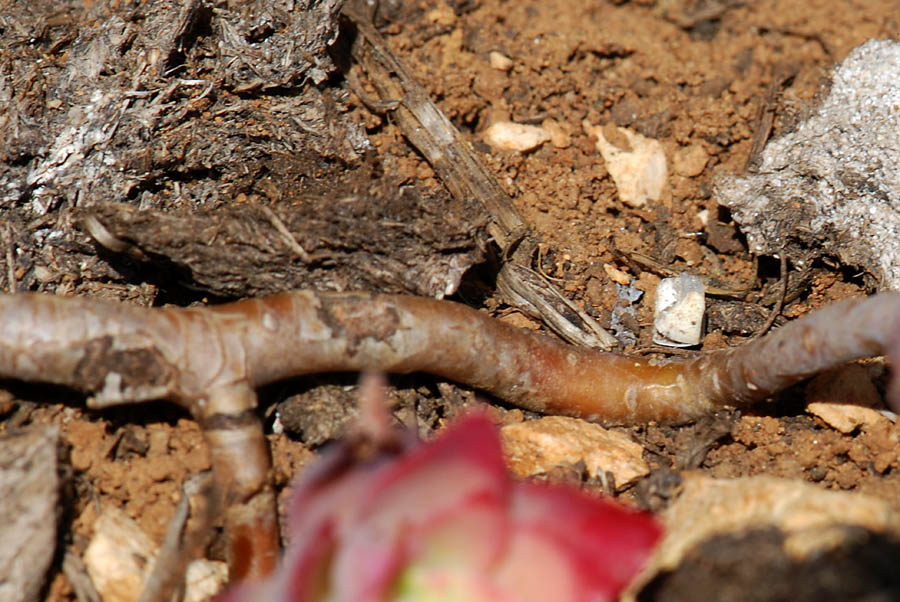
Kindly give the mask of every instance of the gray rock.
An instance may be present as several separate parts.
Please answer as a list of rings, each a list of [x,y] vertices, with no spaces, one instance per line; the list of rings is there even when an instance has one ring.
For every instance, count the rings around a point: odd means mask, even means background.
[[[845,264],[863,268],[878,280],[880,288],[900,289],[900,107],[900,43],[884,40],[870,40],[854,50],[834,72],[831,90],[816,114],[789,134],[771,141],[763,150],[756,174],[719,177],[714,190],[720,203],[730,208],[755,254],[776,254],[783,251],[798,264],[822,254],[835,255]]]

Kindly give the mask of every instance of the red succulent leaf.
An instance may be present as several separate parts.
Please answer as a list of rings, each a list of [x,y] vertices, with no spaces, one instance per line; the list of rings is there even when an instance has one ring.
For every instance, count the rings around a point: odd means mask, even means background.
[[[511,484],[506,472],[501,446],[494,427],[487,418],[479,415],[469,415],[429,444],[419,446],[398,459],[379,473],[366,496],[359,500],[359,512],[357,519],[384,529],[411,528],[427,522],[447,511],[467,505],[472,501],[488,499],[504,504]]]
[[[638,514],[569,487],[514,483],[506,471],[499,439],[492,423],[485,416],[473,415],[462,419],[430,443],[397,448],[383,443],[383,453],[365,462],[356,461],[353,441],[333,449],[299,482],[291,509],[291,546],[282,569],[265,584],[237,590],[226,598],[230,602],[266,599],[282,602],[381,602],[393,599],[417,600],[417,593],[451,592],[450,599],[513,602],[556,600],[563,602],[600,602],[613,599],[641,567],[660,535],[660,529],[650,516]]]
[[[493,518],[502,519],[510,483],[505,471],[500,444],[492,424],[482,416],[470,416],[428,445],[420,445],[375,471],[366,491],[355,498],[355,512],[344,517],[342,528],[343,544],[334,568],[335,582],[334,599],[352,602],[381,599],[395,578],[398,570],[417,553],[415,533],[432,530],[445,517],[476,505],[493,507]]]
[[[420,566],[445,567],[472,572],[488,572],[496,566],[507,549],[512,525],[505,505],[487,497],[473,497],[457,507],[436,515],[426,524],[406,533],[408,555]]]

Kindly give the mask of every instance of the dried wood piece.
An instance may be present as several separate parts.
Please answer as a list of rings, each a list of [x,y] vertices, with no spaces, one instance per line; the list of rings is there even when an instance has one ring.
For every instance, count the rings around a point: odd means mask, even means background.
[[[368,75],[383,101],[397,102],[391,113],[404,135],[425,157],[446,186],[456,198],[477,198],[495,219],[490,231],[502,250],[509,247],[528,231],[528,227],[509,197],[455,128],[406,67],[391,51],[369,20],[348,3],[343,9],[343,14],[351,20],[365,43],[357,42],[352,51],[354,57]]]
[[[547,324],[553,331],[569,343],[585,347],[609,350],[618,344],[616,339],[555,288],[539,273],[518,263],[508,262],[501,269],[496,282],[498,291],[506,301],[524,313]]]
[[[258,88],[287,87],[301,83],[307,78],[318,84],[322,83],[335,68],[328,50],[337,36],[337,18],[343,0],[299,0],[285,4],[263,0],[253,0],[235,5],[236,10],[227,10],[231,5],[217,6],[212,26],[217,35],[221,60],[218,64],[219,76],[237,91],[244,92]]]
[[[315,287],[328,290],[350,290],[363,289],[441,297],[455,293],[464,272],[483,259],[484,223],[471,202],[460,202],[446,196],[425,196],[411,187],[398,188],[379,181],[378,196],[353,195],[348,188],[346,197],[310,195],[300,203],[269,205],[246,203],[184,213],[142,210],[127,204],[111,203],[95,206],[80,212],[86,228],[98,243],[116,253],[128,252],[140,259],[161,258],[181,269],[193,285],[225,297],[239,297],[269,295],[292,289]],[[337,183],[331,193],[339,192]]]
[[[79,32],[70,49],[41,76],[40,89],[63,106],[51,109],[43,94],[25,94],[35,84],[23,80],[35,76],[17,51],[0,68],[0,74],[23,94],[10,103],[9,118],[0,120],[0,157],[25,155],[29,160],[0,162],[1,199],[5,205],[26,204],[40,216],[67,200],[73,205],[125,198],[148,182],[185,176],[185,197],[219,194],[200,175],[206,170],[222,174],[280,152],[333,148],[363,137],[357,131],[340,138],[345,124],[332,114],[328,126],[316,128],[323,112],[314,105],[331,100],[313,87],[296,96],[261,105],[221,96],[223,89],[244,93],[254,89],[298,86],[308,80],[321,84],[335,68],[328,50],[337,34],[340,0],[301,0],[288,6],[268,0],[214,6],[198,0],[183,0],[179,11],[165,0],[149,0],[138,5],[101,2],[87,4],[83,13],[62,14],[56,3],[30,3],[33,7],[6,6],[5,13],[13,22],[44,23],[51,18],[70,17]],[[218,119],[229,112],[244,113],[240,121],[258,121],[259,131],[269,134],[259,141],[248,142],[246,132],[237,132],[232,119]],[[231,178],[214,177],[219,188]],[[44,33],[21,31],[39,39]],[[200,116],[207,108],[215,119]],[[38,50],[30,61],[42,61]],[[21,43],[10,39],[7,48]]]
[[[210,506],[210,502],[219,501],[213,491],[214,484],[211,473],[206,472],[192,478],[185,483],[175,513],[169,524],[164,542],[157,552],[151,569],[142,582],[142,590],[138,602],[170,601],[177,594],[185,599],[199,597],[186,595],[185,589],[192,587],[189,581],[190,563],[202,553],[216,518],[223,509]],[[191,529],[187,529],[188,521],[192,514],[198,524]],[[198,500],[199,509],[192,509],[192,497]]]

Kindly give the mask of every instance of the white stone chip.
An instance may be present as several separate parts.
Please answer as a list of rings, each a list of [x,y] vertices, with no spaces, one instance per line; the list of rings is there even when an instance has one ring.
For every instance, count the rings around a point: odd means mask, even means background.
[[[664,151],[660,142],[624,128],[616,128],[619,134],[623,135],[629,148],[620,148],[607,139],[601,126],[592,126],[585,120],[583,127],[586,133],[597,137],[596,147],[603,157],[608,171],[616,185],[620,199],[629,206],[638,208],[644,206],[648,201],[653,202],[660,200],[667,178],[667,164]]]
[[[502,53],[495,51],[489,52],[489,61],[492,68],[502,71],[509,71],[513,66],[513,61]]]
[[[657,287],[654,323],[654,342],[661,345],[677,347],[693,346],[699,344],[702,335],[705,306],[705,288],[699,277],[685,273],[676,277],[662,279]]]
[[[103,602],[138,602],[145,581],[156,554],[156,547],[150,539],[140,528],[136,522],[115,506],[104,509],[94,526],[94,535],[84,554],[84,562],[88,573]]]
[[[541,127],[521,124],[506,121],[494,123],[483,132],[484,140],[492,147],[497,149],[523,152],[535,149],[550,139],[550,134]]]

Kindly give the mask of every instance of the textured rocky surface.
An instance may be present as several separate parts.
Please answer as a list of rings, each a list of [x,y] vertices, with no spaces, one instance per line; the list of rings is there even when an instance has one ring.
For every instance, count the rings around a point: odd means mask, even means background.
[[[843,263],[862,267],[878,279],[881,288],[900,289],[900,136],[900,85],[900,42],[870,40],[853,51],[834,72],[830,92],[816,114],[791,133],[771,141],[764,149],[757,172],[743,176],[727,176],[719,179],[715,190],[721,203],[729,207],[747,237],[752,253],[776,254],[784,250],[797,264],[821,253],[838,256]]]

